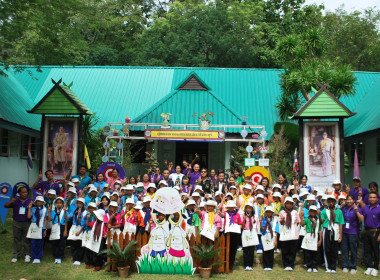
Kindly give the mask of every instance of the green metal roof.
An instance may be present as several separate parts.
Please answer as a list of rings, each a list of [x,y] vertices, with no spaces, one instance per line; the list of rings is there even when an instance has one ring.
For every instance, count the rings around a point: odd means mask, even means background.
[[[150,67],[106,66],[102,67],[92,66],[41,66],[42,73],[37,71],[37,67],[26,67],[26,71],[13,74],[26,90],[36,105],[51,88],[51,79],[69,82],[73,81],[72,89],[76,94],[100,119],[100,126],[104,126],[108,122],[123,122],[127,114],[133,119],[141,115],[153,106],[169,98],[180,84],[194,72],[210,89],[204,100],[197,99],[195,95],[191,102],[187,101],[182,94],[174,98],[180,98],[182,102],[175,107],[173,103],[162,105],[159,110],[169,105],[173,107],[172,116],[173,121],[182,114],[181,119],[184,123],[191,123],[197,121],[190,116],[198,110],[200,114],[203,107],[210,111],[216,111],[212,122],[216,124],[240,124],[239,117],[248,116],[247,123],[253,125],[265,125],[269,137],[273,132],[273,124],[279,120],[275,107],[276,99],[281,93],[279,82],[280,69],[242,69],[220,68],[198,68]],[[354,72],[357,79],[356,96],[343,97],[339,100],[352,111],[373,85],[374,81],[380,77],[380,73],[366,72]],[[218,114],[220,103],[221,103],[239,118],[232,118],[230,114]],[[161,122],[162,118],[157,114],[156,119],[152,122]],[[209,96],[210,92],[221,102],[219,103]],[[203,98],[200,90],[196,92]]]
[[[358,113],[354,116],[346,120],[344,124],[345,128],[345,136],[350,136],[362,133],[380,128],[380,77],[379,77],[369,91],[364,97],[354,110]]]

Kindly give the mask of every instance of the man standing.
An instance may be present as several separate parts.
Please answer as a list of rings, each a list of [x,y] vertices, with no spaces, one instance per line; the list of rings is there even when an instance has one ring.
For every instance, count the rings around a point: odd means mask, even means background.
[[[42,189],[42,194],[44,197],[46,193],[47,194],[48,191],[52,189],[56,191],[56,195],[59,195],[60,193],[60,186],[58,183],[54,182],[54,175],[53,171],[49,169],[45,173],[46,179],[47,177],[47,181],[42,181],[43,177],[41,170],[36,181],[33,185],[32,188],[35,189]]]
[[[202,191],[203,189],[204,194],[210,194],[214,193],[214,188],[213,183],[209,178],[207,175],[208,175],[207,170],[206,168],[202,168],[201,171],[201,176],[198,180],[198,185],[202,186]]]
[[[333,159],[332,161],[333,149],[334,143],[333,142],[328,136],[326,132],[324,132],[323,135],[323,139],[320,141],[319,146],[319,150],[323,159],[321,160],[322,166],[323,176],[328,176],[332,174],[332,165]]]
[[[174,182],[172,180],[171,181],[169,177],[170,173],[169,170],[165,169],[167,170],[164,170],[162,174],[164,174],[161,176],[163,176],[162,180],[166,181],[167,185],[170,187],[174,187]]]
[[[68,133],[65,133],[65,129],[61,126],[59,129],[59,132],[56,133],[54,139],[53,138],[54,150],[54,161],[57,166],[58,170],[58,172],[61,172],[65,170],[66,160],[66,155],[67,145],[69,141],[69,138]]]
[[[368,195],[369,205],[365,206],[359,210],[360,214],[358,216],[360,221],[364,221],[364,225],[365,229],[363,233],[364,253],[363,258],[365,261],[367,268],[364,274],[368,275],[377,276],[379,267],[379,254],[380,232],[380,205],[377,204],[378,200],[377,193],[372,192]],[[362,200],[359,204],[363,205]],[[354,210],[357,211],[357,209]]]
[[[368,201],[368,196],[369,192],[368,189],[365,188],[361,186],[361,181],[360,177],[354,177],[353,180],[354,189],[350,190],[349,185],[347,188],[347,192],[349,192],[349,194],[354,196],[355,200],[355,202],[357,202],[359,198],[359,196],[361,196],[363,201]]]
[[[71,176],[72,171],[72,166],[70,167],[69,172],[66,176],[66,180],[70,181],[70,175],[71,177],[71,179],[77,178],[80,182],[79,187],[78,185],[78,190],[82,190],[87,186],[92,183],[92,179],[87,175],[86,176],[87,170],[87,169],[85,165],[81,165],[79,169],[79,175],[78,175]]]
[[[228,186],[226,182],[225,181],[225,173],[221,170],[219,170],[218,179],[215,185],[214,190],[215,192],[218,191],[222,192],[225,196],[228,192]]]

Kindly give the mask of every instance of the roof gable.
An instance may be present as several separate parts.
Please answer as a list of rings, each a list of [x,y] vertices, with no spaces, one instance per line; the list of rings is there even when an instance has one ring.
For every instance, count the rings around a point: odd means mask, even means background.
[[[179,90],[201,90],[203,91],[211,89],[201,80],[201,79],[195,72],[191,72],[191,73],[187,79],[178,87],[176,88]]]
[[[349,117],[355,115],[330,92],[327,89],[328,84],[324,85],[324,86],[320,85],[321,87],[319,91],[303,106],[293,115],[293,118],[306,118],[317,117],[321,118],[326,117],[326,118],[337,117]]]

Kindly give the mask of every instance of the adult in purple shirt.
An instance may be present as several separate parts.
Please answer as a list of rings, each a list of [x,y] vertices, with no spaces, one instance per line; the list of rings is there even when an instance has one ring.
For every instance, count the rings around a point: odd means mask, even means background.
[[[194,186],[198,180],[201,176],[200,169],[200,167],[198,163],[196,163],[193,168],[193,172],[188,171],[191,173],[189,174],[190,180],[190,184],[193,188],[194,190]]]
[[[27,216],[28,205],[33,202],[28,196],[28,192],[26,187],[20,186],[18,189],[18,196],[13,198],[8,202],[4,204],[4,208],[13,208],[13,240],[14,238],[13,247],[13,254],[12,263],[15,263],[22,254],[22,250],[24,248],[25,262],[30,262],[31,248],[30,239],[26,238],[27,233],[30,225],[30,221]]]
[[[356,274],[357,256],[357,252],[359,240],[359,211],[357,205],[355,205],[355,200],[352,195],[348,195],[346,201],[346,205],[341,209],[343,213],[345,224],[343,227],[343,235],[341,244],[342,258],[343,271],[348,273],[348,270],[351,270],[351,274]],[[351,254],[351,258],[349,258],[350,252]]]
[[[374,192],[378,194],[378,202],[376,203],[380,204],[380,195],[378,191],[378,184],[375,182],[370,182],[368,186],[369,192]],[[363,202],[367,205],[369,204],[368,198],[368,196],[366,201]]]
[[[365,205],[361,200],[360,204],[364,206],[360,211],[359,220],[363,222],[364,220],[364,225],[365,229],[362,234],[364,247],[364,253],[363,258],[366,264],[367,268],[364,274],[368,275],[377,276],[379,267],[379,255],[380,233],[380,205],[376,202],[378,202],[378,194],[374,192],[371,192],[368,197],[369,201],[369,205]]]
[[[368,198],[369,190],[361,186],[361,181],[360,177],[354,177],[353,180],[354,189],[350,189],[349,185],[346,187],[350,190],[349,192],[346,188],[347,192],[345,193],[349,193],[349,194],[354,196],[356,202],[358,201],[360,194],[364,202],[366,202]]]
[[[164,177],[160,174],[160,170],[157,166],[155,169],[155,174],[151,174],[149,178],[149,181],[152,183],[156,183],[156,184]]]
[[[176,173],[176,170],[173,168],[174,166],[173,162],[169,162],[166,160],[165,159],[164,163],[167,168],[167,171],[168,169],[170,174]]]
[[[45,173],[45,175],[47,179],[47,181],[42,181],[43,177],[41,170],[36,181],[33,185],[32,188],[35,189],[41,189],[43,193],[47,194],[47,193],[50,189],[54,189],[56,192],[57,197],[60,193],[60,186],[59,184],[54,182],[54,175],[53,171],[49,169]]]

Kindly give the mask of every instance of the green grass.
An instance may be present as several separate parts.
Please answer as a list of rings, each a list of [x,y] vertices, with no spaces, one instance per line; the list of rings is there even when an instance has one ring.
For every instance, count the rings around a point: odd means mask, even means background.
[[[45,246],[44,255],[41,264],[24,263],[23,259],[14,264],[10,263],[13,249],[12,220],[9,214],[4,228],[0,226],[0,233],[3,229],[7,229],[6,233],[0,235],[0,279],[17,279],[24,278],[29,280],[34,279],[51,279],[55,280],[64,279],[78,279],[82,280],[91,279],[118,279],[117,272],[106,272],[103,270],[96,272],[85,269],[84,264],[78,267],[72,265],[70,250],[65,251],[65,258],[60,265],[55,264],[52,257],[50,244]],[[237,279],[241,280],[246,278],[267,279],[295,279],[299,280],[308,278],[308,280],[316,279],[320,280],[335,279],[377,279],[372,276],[365,276],[363,268],[359,266],[357,274],[354,276],[342,272],[341,267],[341,260],[339,257],[338,271],[336,275],[326,274],[322,268],[319,268],[319,273],[307,273],[302,265],[302,255],[298,253],[295,270],[292,272],[284,272],[281,263],[281,254],[275,254],[275,266],[273,272],[264,272],[261,265],[257,264],[254,265],[254,270],[249,272],[244,271],[242,252],[238,252],[233,274],[214,274],[212,279],[228,279],[232,280]],[[165,278],[165,280],[192,279],[199,279],[198,273],[193,276],[187,275],[170,275],[142,274],[132,273],[129,278],[132,279],[147,279],[152,280]],[[255,262],[262,257],[255,255]]]
[[[193,265],[192,259],[190,257],[190,261],[186,258],[180,261],[182,265],[179,264],[178,260],[172,259],[174,258],[168,259],[169,258],[162,259],[158,256],[155,258],[149,257],[146,253],[140,257],[138,264],[137,262],[138,268],[140,273],[159,274],[179,274],[192,275],[194,270]]]

